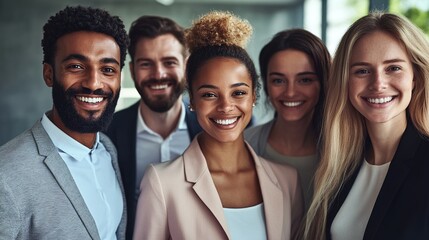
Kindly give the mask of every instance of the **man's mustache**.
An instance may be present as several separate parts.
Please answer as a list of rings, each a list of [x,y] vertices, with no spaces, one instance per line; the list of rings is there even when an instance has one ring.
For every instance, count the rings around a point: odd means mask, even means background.
[[[110,100],[113,96],[113,92],[111,91],[105,91],[102,89],[97,89],[94,91],[90,90],[92,89],[84,88],[80,88],[76,89],[68,89],[66,92],[67,95],[70,96],[82,94],[89,95],[98,95],[109,98]]]
[[[156,79],[152,78],[153,79],[150,79],[144,82],[143,85],[144,86],[152,85],[165,84],[175,85],[178,82],[175,79],[171,78],[160,79]]]

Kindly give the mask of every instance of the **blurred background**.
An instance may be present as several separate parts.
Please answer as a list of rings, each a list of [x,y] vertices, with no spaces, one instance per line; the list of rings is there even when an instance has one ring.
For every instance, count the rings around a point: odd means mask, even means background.
[[[0,69],[1,74],[0,85],[0,145],[32,126],[37,119],[41,118],[42,114],[52,107],[51,89],[45,86],[42,76],[42,50],[41,46],[42,28],[49,17],[66,6],[82,5],[102,8],[119,17],[124,21],[127,31],[133,21],[142,15],[158,15],[168,17],[185,27],[189,27],[193,20],[211,10],[228,10],[239,16],[248,20],[254,26],[254,33],[247,50],[258,67],[258,53],[263,45],[268,42],[275,33],[282,30],[292,28],[305,28],[321,38],[326,44],[332,56],[341,37],[351,23],[372,9],[381,9],[404,15],[429,34],[429,0],[0,0]],[[116,111],[125,108],[138,100],[139,96],[133,85],[127,63],[122,71],[122,87],[120,99]],[[256,123],[262,123],[272,119],[272,113],[262,94],[254,113]],[[126,63],[131,59],[127,56]]]

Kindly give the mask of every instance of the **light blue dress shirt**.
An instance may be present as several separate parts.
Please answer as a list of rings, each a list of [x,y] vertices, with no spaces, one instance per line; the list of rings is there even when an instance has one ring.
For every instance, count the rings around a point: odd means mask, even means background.
[[[140,190],[140,184],[147,166],[152,163],[154,164],[176,159],[178,157],[183,154],[183,153],[189,145],[191,141],[187,128],[186,119],[185,121],[186,113],[185,106],[182,101],[181,112],[177,126],[168,137],[164,139],[162,136],[155,132],[147,126],[142,117],[139,106],[137,117],[136,138],[136,178],[135,201],[137,203]]]
[[[110,154],[99,140],[99,133],[97,133],[96,141],[92,149],[86,147],[69,136],[52,123],[48,117],[44,113],[41,123],[54,144],[57,148],[60,155],[66,164],[86,204],[97,226],[100,238],[103,239],[116,239],[116,231],[120,223],[123,211],[123,200],[120,186],[113,168]]]

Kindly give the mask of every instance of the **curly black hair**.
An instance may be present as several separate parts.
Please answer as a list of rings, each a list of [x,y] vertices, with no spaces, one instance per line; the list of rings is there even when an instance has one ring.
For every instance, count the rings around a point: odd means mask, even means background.
[[[43,50],[44,57],[43,58],[43,63],[53,64],[57,40],[62,36],[66,34],[78,31],[89,31],[101,33],[108,35],[114,38],[120,49],[120,60],[121,70],[124,65],[126,55],[126,51],[129,43],[129,39],[122,21],[119,17],[110,15],[107,11],[101,9],[81,6],[71,7],[67,6],[66,8],[60,11],[55,15],[50,17],[48,21],[43,28],[44,31],[41,43]]]

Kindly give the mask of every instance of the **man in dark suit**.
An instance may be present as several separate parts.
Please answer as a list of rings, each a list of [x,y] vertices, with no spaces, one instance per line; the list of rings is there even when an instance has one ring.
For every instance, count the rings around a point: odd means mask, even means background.
[[[185,88],[185,81],[184,77],[187,52],[183,28],[170,19],[156,16],[143,16],[132,23],[129,33],[130,41],[129,52],[131,59],[129,65],[132,78],[142,99],[128,108],[116,113],[107,133],[115,145],[118,151],[119,164],[126,195],[128,212],[127,229],[127,239],[132,239],[137,201],[140,191],[140,182],[147,166],[152,163],[158,163],[175,159],[182,154],[196,134],[201,130],[194,113],[190,112],[182,98],[182,94]]]
[[[99,131],[106,129],[113,115],[120,91],[121,71],[124,64],[128,42],[128,37],[121,20],[100,9],[88,8],[80,7],[67,7],[51,17],[44,26],[42,45],[44,57],[43,62],[43,77],[46,85],[52,88],[53,108],[42,116],[32,128],[0,147],[0,239],[125,239],[126,206],[115,148],[109,138]]]

